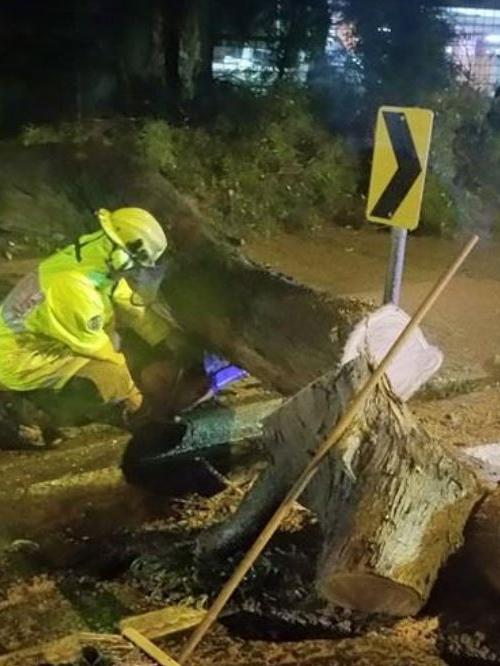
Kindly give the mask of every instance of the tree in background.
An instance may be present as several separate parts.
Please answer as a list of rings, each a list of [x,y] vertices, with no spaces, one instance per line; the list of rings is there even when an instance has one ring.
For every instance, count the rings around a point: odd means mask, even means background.
[[[213,52],[216,44],[229,43],[243,46],[249,44],[266,43],[272,56],[272,62],[278,78],[295,77],[301,60],[312,63],[323,56],[331,23],[331,13],[330,0],[248,0],[244,3],[236,3],[232,0],[193,0],[189,2],[170,0],[162,3],[165,29],[167,80],[167,89],[177,91],[177,100],[181,105],[194,106],[206,106],[207,97],[211,95]]]
[[[275,3],[276,14],[275,55],[275,63],[279,78],[283,78],[287,74],[294,73],[299,66],[301,54],[309,65],[324,54],[328,35],[331,25],[331,8],[328,0],[282,0]]]
[[[181,0],[155,0],[161,6],[163,19],[166,75],[165,81],[170,98],[180,105],[192,103],[204,94],[208,94],[212,79],[212,66],[214,42],[213,22],[214,12],[214,3],[209,0],[192,0],[188,2]]]
[[[361,101],[356,97],[346,115],[345,71],[325,83],[333,95],[332,103],[346,116],[354,116],[353,109],[373,110],[381,103],[419,104],[431,92],[445,86],[451,75],[451,67],[444,50],[452,32],[433,0],[271,0],[133,0],[44,0],[19,0],[15,3],[0,3],[0,29],[3,57],[0,66],[0,103],[10,124],[81,118],[115,114],[168,116],[173,110],[192,111],[211,98],[213,49],[216,44],[227,43],[243,45],[257,41],[267,43],[278,78],[295,78],[300,61],[306,62],[316,74],[324,63],[325,49],[334,10],[341,11],[344,21],[350,25],[354,35],[352,63],[357,67],[363,95]],[[340,96],[336,84],[345,88]]]
[[[364,90],[366,109],[372,111],[382,104],[411,105],[421,104],[434,93],[445,88],[453,78],[452,64],[446,52],[446,48],[453,36],[453,31],[440,6],[439,0],[386,0],[378,2],[371,0],[340,0],[338,5],[344,20],[352,29],[354,52],[357,58]]]

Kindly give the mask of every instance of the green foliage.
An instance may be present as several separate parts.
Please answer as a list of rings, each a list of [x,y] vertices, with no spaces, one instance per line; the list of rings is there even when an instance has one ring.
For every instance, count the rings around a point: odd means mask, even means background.
[[[18,141],[25,146],[29,146],[53,144],[63,144],[72,145],[77,147],[90,142],[95,142],[104,145],[116,145],[124,142],[129,138],[134,126],[133,121],[123,117],[111,119],[93,119],[76,122],[64,122],[55,124],[29,125],[23,127],[18,137]]]
[[[199,125],[174,125],[161,120],[116,120],[26,128],[21,137],[23,145],[63,143],[79,146],[87,141],[111,143],[124,149],[124,153],[140,161],[144,168],[159,171],[181,192],[193,198],[210,219],[230,233],[243,234],[252,233],[269,234],[279,229],[294,231],[311,230],[329,223],[354,224],[365,218],[360,193],[366,190],[370,162],[368,149],[355,153],[345,137],[349,137],[348,127],[341,133],[328,131],[319,119],[325,116],[320,95],[313,96],[304,88],[282,83],[269,89],[224,85],[216,90],[213,118]],[[491,121],[491,100],[466,84],[454,84],[428,97],[426,105],[436,112],[429,173],[426,186],[420,230],[426,233],[445,235],[467,226],[491,228],[500,224],[500,132]],[[61,209],[66,216],[65,200],[53,201],[59,218]],[[353,115],[357,107],[344,106],[344,115]],[[330,98],[328,107],[335,106],[335,98]]]
[[[463,84],[454,84],[433,95],[428,101],[429,107],[436,111],[432,145],[432,164],[434,169],[439,176],[449,183],[455,182],[458,178],[463,180],[470,169],[472,154],[477,148],[478,139],[484,125],[490,101],[487,97],[469,85]]]
[[[95,131],[92,123],[68,123],[70,122],[57,125],[28,125],[22,130],[20,139],[23,145],[27,146],[38,145],[42,145],[54,143],[65,143],[82,144],[90,140]]]
[[[24,128],[21,134],[21,141],[24,146],[43,145],[53,143],[61,143],[61,134],[55,126],[41,125],[37,126],[29,125]]]
[[[137,141],[137,145],[139,154],[147,165],[161,170],[175,165],[175,159],[173,143],[174,137],[174,131],[166,122],[159,120],[151,120],[144,123],[138,132]]]
[[[220,224],[239,232],[247,230],[269,233],[278,228],[313,228],[324,222],[350,216],[359,199],[356,195],[359,169],[356,158],[341,139],[330,135],[314,118],[307,95],[299,90],[292,95],[289,88],[277,87],[266,95],[245,90],[226,113],[219,115],[209,128],[174,128],[161,121],[145,121],[139,131],[138,149],[142,160],[161,171],[180,190],[197,198],[201,205]]]
[[[449,235],[455,230],[459,222],[459,211],[453,196],[441,179],[435,173],[431,172],[427,178],[422,210],[420,229],[428,233],[435,235]]]
[[[486,116],[489,106],[489,99],[467,84],[455,84],[432,96],[428,102],[429,107],[436,111],[430,163],[430,173],[427,180],[422,217],[422,229],[432,233],[449,234],[458,228],[475,224],[479,212],[477,196],[473,194],[477,178],[484,179],[484,175],[478,174],[477,163]]]

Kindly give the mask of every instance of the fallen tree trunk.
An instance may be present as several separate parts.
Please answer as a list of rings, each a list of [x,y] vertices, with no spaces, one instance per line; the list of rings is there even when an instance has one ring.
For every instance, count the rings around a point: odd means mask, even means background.
[[[10,234],[18,229],[24,233],[31,228],[36,207],[37,228],[50,230],[49,236],[66,228],[68,240],[97,225],[92,212],[102,207],[140,206],[152,211],[167,230],[174,260],[163,290],[176,317],[195,346],[221,352],[263,381],[285,394],[292,394],[329,368],[335,367],[341,358],[345,341],[352,329],[371,308],[356,299],[334,298],[316,292],[248,262],[234,244],[220,233],[158,172],[154,172],[135,161],[133,146],[107,148],[101,143],[90,143],[76,147],[51,145],[23,147],[0,146],[3,163],[9,166],[0,177],[0,217],[8,221]]]
[[[383,382],[366,403],[363,413],[324,462],[300,500],[317,514],[324,538],[323,552],[318,564],[317,585],[320,595],[339,605],[365,611],[404,615],[417,613],[426,601],[441,565],[462,543],[463,527],[474,505],[486,491],[473,466],[452,448],[431,439]],[[282,496],[306,465],[319,443],[333,427],[367,378],[369,370],[365,359],[359,359],[336,372],[329,373],[301,391],[268,419],[265,438],[272,462],[232,518],[200,538],[200,550],[211,551],[231,547],[252,536],[276,505],[276,494]]]
[[[128,159],[122,159],[118,170],[116,151],[90,151],[85,161],[80,160],[76,182],[86,192],[79,197],[91,202],[91,207],[126,205],[142,206],[153,212],[166,229],[173,248],[171,265],[163,285],[163,293],[177,320],[195,348],[218,351],[284,395],[291,395],[325,372],[352,358],[360,347],[364,349],[366,316],[374,310],[374,306],[355,298],[335,297],[304,286],[287,277],[255,264],[244,257],[236,242],[217,229],[159,173],[152,172]],[[439,368],[442,358],[440,351],[429,347],[419,330],[388,371],[400,396],[406,399]],[[370,351],[375,359],[380,360],[409,319],[404,313],[388,306],[370,322]],[[89,172],[100,185],[101,199],[96,198],[94,189],[88,187]],[[406,378],[402,378],[399,366],[406,366]]]
[[[104,139],[77,145],[36,145],[24,148],[18,145],[0,144],[0,155],[5,168],[0,175],[0,228],[8,234],[24,235],[32,228],[34,213],[37,220],[37,233],[48,237],[61,236],[61,244],[66,244],[82,233],[96,228],[95,210],[102,207],[140,206],[152,211],[167,231],[171,250],[171,265],[163,285],[164,294],[182,328],[182,340],[189,339],[194,359],[199,360],[202,350],[218,351],[284,395],[292,394],[328,370],[353,357],[365,340],[365,315],[373,310],[373,306],[356,299],[330,296],[296,283],[290,279],[252,263],[244,257],[235,241],[216,228],[163,176],[140,162],[135,141],[136,132],[125,120],[123,126],[111,128],[105,123],[96,123],[96,136]],[[425,347],[417,334],[405,355],[403,378],[395,360],[393,378],[399,395],[405,399],[434,373],[442,360],[439,351]],[[385,308],[370,324],[375,359],[379,359],[407,319],[406,314]],[[106,146],[106,132],[114,132],[115,146]],[[119,141],[115,134],[121,129]]]

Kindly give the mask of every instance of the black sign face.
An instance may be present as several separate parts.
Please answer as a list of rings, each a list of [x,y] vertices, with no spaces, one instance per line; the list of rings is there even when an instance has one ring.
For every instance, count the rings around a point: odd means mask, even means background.
[[[405,114],[391,111],[383,111],[383,117],[387,127],[394,152],[398,165],[398,169],[388,184],[382,195],[371,212],[373,216],[380,218],[392,218],[407,195],[418,177],[422,172],[422,168]]]

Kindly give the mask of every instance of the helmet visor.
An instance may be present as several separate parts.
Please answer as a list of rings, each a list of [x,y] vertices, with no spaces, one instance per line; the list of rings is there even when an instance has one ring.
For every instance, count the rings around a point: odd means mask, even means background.
[[[159,291],[167,270],[166,262],[162,262],[148,267],[136,264],[130,269],[123,271],[123,277],[124,277],[137,298],[137,305],[149,305],[155,302],[158,298]]]

